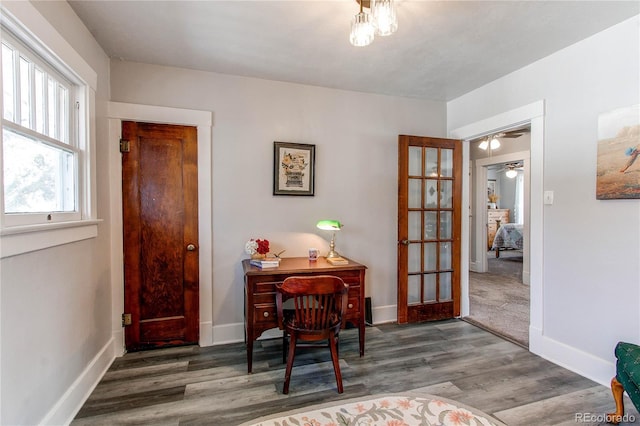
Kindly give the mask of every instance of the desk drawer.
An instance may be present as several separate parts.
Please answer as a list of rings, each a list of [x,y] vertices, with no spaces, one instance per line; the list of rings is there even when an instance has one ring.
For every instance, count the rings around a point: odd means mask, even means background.
[[[254,295],[267,293],[270,294],[275,294],[276,291],[275,286],[278,283],[283,281],[281,281],[270,280],[265,282],[255,282],[253,285],[253,291]]]
[[[272,304],[272,306],[275,302],[276,297],[275,292],[271,293],[263,293],[257,294],[257,293],[253,295],[253,304],[255,305],[266,304]]]
[[[359,317],[360,313],[360,301],[359,297],[349,297],[348,299],[346,312],[345,313],[346,317],[351,318],[355,317]]]
[[[275,288],[276,284],[283,282],[286,276],[282,276],[282,280],[278,280],[279,276],[277,275],[275,276],[267,277],[270,279],[263,281],[255,281],[251,284],[253,287],[253,294],[271,293],[275,294],[276,290]],[[357,288],[359,292],[360,278],[359,274],[345,273],[342,271],[344,273],[337,273],[333,275],[340,277],[350,288],[349,293],[351,294],[353,287]]]
[[[254,305],[254,321],[261,324],[270,323],[277,324],[277,314],[276,305],[273,303],[262,303]]]

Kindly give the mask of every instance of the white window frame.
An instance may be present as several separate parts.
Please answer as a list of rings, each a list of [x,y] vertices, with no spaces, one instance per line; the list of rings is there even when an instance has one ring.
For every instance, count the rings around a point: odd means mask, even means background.
[[[95,189],[95,95],[97,84],[97,74],[30,2],[7,2],[0,6],[0,22],[3,35],[9,34],[32,51],[76,86],[76,100],[80,106],[76,116],[76,121],[70,131],[76,133],[77,163],[76,214],[54,213],[4,214],[4,189],[0,195],[0,258],[3,258],[98,236],[97,227]],[[0,173],[0,188],[4,188],[2,181],[4,173]],[[0,165],[2,165],[2,150],[0,150]],[[3,84],[0,80],[0,91]]]
[[[68,99],[64,107],[67,118],[65,128],[66,140],[57,139],[50,135],[40,133],[32,128],[25,127],[15,121],[6,120],[3,115],[0,133],[6,128],[58,150],[63,150],[72,154],[74,159],[74,209],[67,211],[50,211],[19,213],[7,213],[3,197],[1,205],[3,214],[2,221],[3,227],[19,226],[82,220],[81,202],[83,197],[81,189],[82,185],[83,155],[86,144],[86,136],[83,130],[77,126],[78,116],[82,114],[86,108],[86,102],[78,95],[82,94],[84,84],[76,79],[69,70],[61,71],[45,61],[30,47],[35,44],[31,39],[28,43],[18,39],[7,32],[2,31],[2,42],[7,44],[14,52],[14,59],[24,59],[43,70],[59,84],[67,90]],[[14,112],[22,118],[25,112],[21,110],[19,88],[14,87]],[[50,116],[47,125],[53,120]],[[56,122],[59,117],[52,117]],[[3,102],[0,108],[5,108]],[[0,176],[0,183],[4,177]],[[57,106],[56,111],[61,108]]]

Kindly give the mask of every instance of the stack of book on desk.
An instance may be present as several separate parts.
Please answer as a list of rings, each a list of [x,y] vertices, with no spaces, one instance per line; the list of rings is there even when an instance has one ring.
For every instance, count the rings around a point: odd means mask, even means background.
[[[348,260],[344,258],[340,257],[333,257],[331,258],[327,257],[326,260],[332,265],[346,265],[348,264]]]
[[[250,262],[251,265],[256,266],[262,268],[271,268],[278,267],[280,263],[280,259],[273,257],[275,258],[255,259],[251,259]]]

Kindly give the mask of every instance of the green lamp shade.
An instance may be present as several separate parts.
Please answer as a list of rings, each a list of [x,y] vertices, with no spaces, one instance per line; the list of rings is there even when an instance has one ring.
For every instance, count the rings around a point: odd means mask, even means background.
[[[331,230],[335,231],[341,229],[342,225],[339,221],[335,220],[321,220],[316,224],[317,228],[324,230]]]

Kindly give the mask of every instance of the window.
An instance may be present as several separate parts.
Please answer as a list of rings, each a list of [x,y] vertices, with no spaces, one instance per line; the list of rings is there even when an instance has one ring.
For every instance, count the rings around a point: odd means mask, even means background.
[[[97,237],[99,221],[96,217],[95,146],[97,73],[71,45],[30,2],[5,2],[0,5],[0,81],[2,96],[0,104],[0,234],[0,259]]]
[[[81,99],[82,87],[72,81],[73,75],[67,70],[56,67],[16,38],[3,29],[2,36],[2,76],[3,98],[2,106],[3,226],[12,226],[78,220],[82,218],[83,194],[79,191],[83,186],[80,180],[83,163],[82,135],[78,126],[82,105]]]

